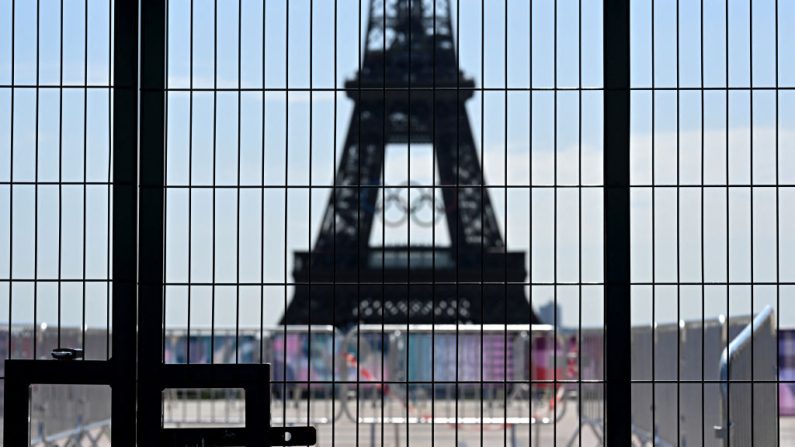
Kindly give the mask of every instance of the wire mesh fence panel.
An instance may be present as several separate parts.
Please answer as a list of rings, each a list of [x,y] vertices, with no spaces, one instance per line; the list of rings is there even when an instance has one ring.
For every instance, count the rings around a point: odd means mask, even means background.
[[[111,128],[112,124],[113,6],[111,1],[49,2],[6,1],[0,2],[1,35],[0,54],[0,235],[0,302],[0,358],[5,359],[49,359],[52,351],[59,348],[79,349],[86,360],[107,360],[111,354],[111,267],[112,185]],[[109,402],[107,393],[83,392],[88,388],[42,385],[32,389],[30,409],[3,409],[30,414],[31,440],[34,444],[75,427],[75,421],[92,422],[111,418],[108,404],[103,412],[91,410]],[[0,387],[5,390],[5,366],[0,364]],[[110,432],[103,435],[109,443]]]
[[[279,443],[291,428],[315,425],[322,445],[598,445],[631,442],[635,445],[787,445],[795,437],[793,282],[793,130],[795,68],[785,52],[795,41],[795,5],[780,1],[530,0],[160,0],[151,2],[0,0],[0,355],[14,372],[51,368],[47,362],[17,363],[13,360],[79,357],[100,388],[111,384],[117,431],[130,443],[184,442],[179,428],[249,430],[251,413]],[[49,385],[59,370],[49,369],[28,399],[29,445],[110,443],[109,416],[84,385]],[[19,379],[2,366],[0,390]],[[65,377],[85,382],[86,376],[64,365]]]
[[[168,340],[166,363],[269,362],[273,365],[272,421],[279,424],[317,423],[331,444],[431,442],[458,438],[467,444],[483,435],[509,443],[569,438],[577,425],[576,401],[584,372],[594,385],[603,380],[599,327],[603,327],[601,203],[601,3],[400,1],[244,1],[228,3],[171,0],[168,4],[167,111],[165,226],[165,333],[180,334]],[[588,360],[580,361],[581,327],[593,328]],[[549,326],[539,326],[539,308]]]
[[[777,356],[789,356],[781,340],[790,329],[793,312],[788,303],[786,247],[790,245],[786,228],[792,217],[784,208],[791,185],[786,173],[790,164],[785,141],[790,128],[783,117],[791,102],[792,67],[783,55],[792,33],[783,25],[792,14],[791,6],[777,1],[750,0],[738,2],[632,2],[631,82],[632,128],[631,152],[633,356],[632,375],[638,398],[633,426],[640,439],[665,445],[785,445],[791,441],[790,420],[779,394],[791,387],[775,364]],[[745,328],[765,314],[771,329],[752,333],[746,343],[751,349],[728,366],[720,362]]]

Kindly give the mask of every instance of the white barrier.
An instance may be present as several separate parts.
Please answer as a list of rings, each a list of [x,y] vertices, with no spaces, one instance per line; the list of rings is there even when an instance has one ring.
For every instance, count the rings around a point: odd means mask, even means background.
[[[777,363],[776,337],[773,307],[767,306],[736,336],[722,352],[720,364],[721,425],[715,427],[715,433],[722,445],[746,446],[757,445],[773,446],[778,444],[778,418],[776,373]]]
[[[353,329],[344,339],[340,352],[343,411],[352,422],[363,424],[415,424],[484,425],[551,424],[562,417],[566,407],[564,383],[556,381],[564,377],[552,370],[557,365],[564,372],[568,366],[564,345],[551,326],[539,325],[496,325],[365,325]],[[531,379],[540,383],[530,384]]]
[[[330,325],[307,326],[299,325],[264,328],[262,332],[258,330],[224,331],[214,331],[215,340],[211,345],[207,340],[212,334],[208,331],[192,331],[190,335],[192,342],[191,362],[206,363],[211,358],[207,352],[208,345],[214,348],[212,359],[217,363],[260,363],[271,363],[271,422],[275,425],[328,424],[341,416],[342,406],[333,399],[340,385],[334,383],[339,377],[334,373],[337,348],[343,337]],[[238,389],[219,390],[187,389],[169,389],[164,392],[164,424],[173,427],[186,427],[202,425],[215,425],[234,426],[243,424],[245,408],[243,391]],[[183,345],[186,333],[175,331],[167,334],[166,338],[176,339]],[[171,360],[176,363],[186,358],[177,355]]]
[[[330,326],[295,326],[268,328],[262,332],[261,343],[261,360],[272,364],[272,423],[277,424],[328,424],[345,414],[349,422],[361,424],[418,424],[429,423],[502,427],[523,424],[551,424],[563,417],[566,410],[566,382],[577,379],[571,375],[572,352],[551,325],[500,325],[372,325],[354,328],[343,337]],[[244,411],[242,390],[223,390],[223,395],[212,394],[207,390],[174,389],[165,391],[164,420],[168,426],[225,425],[242,425]],[[224,348],[223,340],[230,337],[251,337],[252,333],[216,332],[216,361],[230,363],[236,354]],[[210,335],[198,332],[190,335],[197,340]]]
[[[111,447],[111,419],[104,420],[85,425],[79,425],[73,429],[48,435],[39,432],[37,437],[31,439],[30,447]]]
[[[371,325],[354,328],[344,335],[330,326],[269,327],[263,331],[216,331],[213,338],[208,331],[191,332],[191,362],[266,362],[272,364],[272,423],[276,425],[366,424],[424,424],[488,430],[531,424],[538,427],[560,421],[570,405],[576,407],[579,425],[569,440],[572,446],[583,426],[602,439],[604,415],[603,354],[603,332],[597,329],[569,332],[542,325]],[[720,445],[710,428],[721,425],[719,353],[731,335],[741,332],[743,318],[727,322],[723,319],[690,322],[633,329],[632,371],[634,380],[632,418],[637,443]],[[245,404],[242,390],[199,390],[173,389],[164,391],[164,423],[169,426],[242,425]],[[167,362],[180,363],[189,349],[184,332],[167,332]],[[767,359],[775,352],[775,338],[755,338],[754,360]],[[733,403],[752,387],[747,383],[731,383]],[[759,397],[771,389],[775,392],[775,384],[753,384]],[[760,377],[757,367],[755,379],[776,380],[774,368]],[[649,380],[653,377],[658,380],[653,402]],[[754,417],[766,414],[754,399]],[[733,366],[732,379],[751,380],[737,376],[743,369]],[[57,426],[48,423],[49,434]],[[208,355],[209,345],[216,350]],[[182,353],[175,346],[185,346]]]

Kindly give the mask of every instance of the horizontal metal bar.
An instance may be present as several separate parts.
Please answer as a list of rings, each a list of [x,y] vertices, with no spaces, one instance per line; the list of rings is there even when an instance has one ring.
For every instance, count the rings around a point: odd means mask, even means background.
[[[175,387],[184,388],[246,388],[250,386],[266,386],[270,378],[270,364],[166,364],[159,367],[159,376],[153,382],[157,382],[162,389]]]
[[[221,282],[212,283],[210,282],[194,282],[190,283],[180,282],[169,282],[164,284],[165,286],[182,287],[233,287],[237,286],[244,287],[256,287],[267,286],[278,287],[300,285],[308,285],[319,286],[330,285],[343,286],[347,285],[354,286],[358,285],[365,286],[369,285],[388,286],[428,286],[433,285],[437,286],[452,285],[470,286],[489,285],[538,286],[603,286],[602,282],[585,282],[581,283],[571,282],[560,282],[556,283],[548,282],[532,282],[534,283],[515,281],[517,282],[487,281],[462,281],[456,282],[440,280],[435,281],[387,281],[377,282],[364,280],[359,282],[345,281],[318,281],[270,282],[243,282],[239,283]]]
[[[271,380],[270,384],[274,387],[284,385],[298,385],[311,388],[315,385],[358,385],[364,387],[369,387],[383,385],[463,385],[469,386],[478,385],[509,385],[538,384],[542,385],[561,384],[603,384],[605,380],[597,379],[538,379],[530,380],[510,379],[498,380],[492,379],[476,380],[472,379],[446,380],[382,380],[359,378],[359,380],[345,379],[347,380],[319,380],[315,379],[307,380]],[[168,389],[193,389],[202,387],[171,387]],[[224,388],[222,387],[205,387],[208,388]]]
[[[27,386],[31,384],[97,384],[112,385],[112,361],[91,361],[87,360],[75,361],[8,359],[5,363],[5,372],[6,388],[18,386]]]
[[[375,86],[349,87],[236,87],[170,87],[165,90],[169,92],[228,92],[232,93],[241,92],[282,92],[286,93],[295,92],[342,92],[346,93],[375,92],[379,93],[388,92],[410,92],[423,91],[427,92],[442,91],[464,91],[503,92],[507,91],[526,92],[541,92],[570,91],[574,92],[585,91],[604,91],[603,87],[487,87],[447,86],[443,85],[431,86],[413,85],[411,86],[399,87],[391,86],[387,87]]]
[[[1,84],[0,89],[73,89],[108,89],[106,90],[114,89],[114,86],[102,84]]]
[[[401,91],[455,91],[536,92],[584,92],[607,91],[611,89],[603,87],[568,87],[564,86],[552,87],[491,87],[439,86],[433,87],[413,86],[409,87],[362,87],[358,88],[332,87],[223,87],[216,88],[208,87],[170,87],[165,90],[169,92],[290,92],[316,92]],[[727,91],[788,91],[795,90],[795,86],[782,85],[778,86],[766,85],[762,86],[663,86],[631,86],[630,91],[639,91],[643,92],[660,91],[714,92]],[[0,84],[0,89],[114,89],[113,85],[95,84],[66,84],[62,85],[52,84]]]
[[[327,190],[367,188],[375,189],[436,190],[479,188],[490,190],[495,189],[543,190],[550,189],[605,189],[605,184],[502,184],[498,183],[480,184],[447,184],[438,182],[434,184],[388,184],[384,185],[378,184],[315,185],[303,184],[207,184],[196,183],[188,184],[177,183],[166,185],[165,189],[225,190],[229,189],[240,190],[266,190],[273,189],[282,190],[286,189],[313,190]],[[630,184],[630,189],[650,188],[661,189],[722,189],[727,188],[782,189],[795,188],[795,184],[783,183],[776,184],[767,182],[754,184],[744,183],[714,184],[672,184],[668,183],[646,184]],[[15,185],[26,184],[34,184],[34,182],[14,182]]]

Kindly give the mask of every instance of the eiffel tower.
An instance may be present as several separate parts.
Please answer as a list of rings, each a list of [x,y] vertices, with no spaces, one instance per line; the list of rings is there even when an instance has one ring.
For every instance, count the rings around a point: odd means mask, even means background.
[[[473,96],[475,83],[459,71],[452,30],[449,0],[370,0],[366,39],[362,64],[355,78],[345,83],[345,91],[355,104],[341,156],[334,185],[313,251],[295,253],[294,268],[295,291],[282,319],[281,324],[332,324],[344,328],[363,323],[538,323],[525,294],[525,253],[507,251],[489,198],[464,102]],[[451,246],[398,246],[370,247],[369,242],[378,201],[387,143],[421,143],[433,145],[438,171],[436,190],[441,192]]]

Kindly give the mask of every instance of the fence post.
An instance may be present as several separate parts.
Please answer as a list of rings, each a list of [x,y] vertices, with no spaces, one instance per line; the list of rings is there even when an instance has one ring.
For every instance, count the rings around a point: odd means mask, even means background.
[[[112,157],[113,163],[112,270],[112,355],[113,381],[112,414],[115,442],[121,446],[135,446],[136,411],[135,395],[137,270],[137,229],[138,207],[137,201],[138,159],[138,2],[114,0],[113,73],[113,88]]]
[[[629,0],[605,0],[603,13],[604,27],[603,65],[604,75],[604,216],[605,344],[606,362],[605,366],[606,446],[624,446],[630,442],[631,435],[630,294],[630,164],[630,29]]]
[[[161,391],[159,387],[162,359],[164,211],[165,99],[166,77],[165,55],[166,45],[166,0],[150,0],[141,2],[140,59],[140,142],[139,233],[138,378],[138,445],[157,445],[161,421]]]

